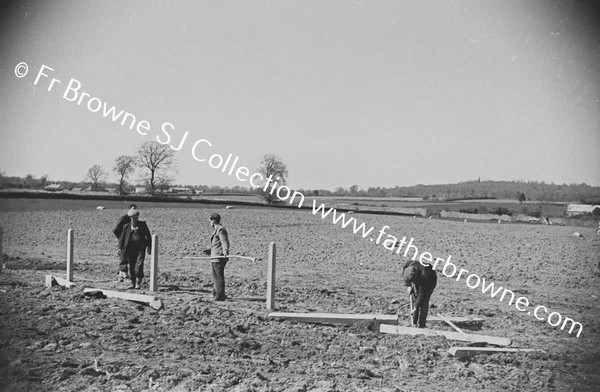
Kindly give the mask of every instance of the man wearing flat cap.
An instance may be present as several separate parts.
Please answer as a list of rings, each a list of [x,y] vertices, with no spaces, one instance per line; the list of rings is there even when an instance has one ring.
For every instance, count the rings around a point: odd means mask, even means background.
[[[228,234],[225,228],[221,223],[221,216],[217,213],[212,213],[209,219],[211,226],[214,230],[210,239],[210,248],[203,251],[204,254],[210,257],[212,267],[213,287],[213,300],[218,301],[224,301],[226,297],[225,292],[225,285],[224,270],[228,260],[229,252],[229,245]]]
[[[402,275],[409,295],[416,297],[412,311],[411,318],[412,316],[411,326],[421,328],[425,328],[429,307],[429,301],[437,283],[437,276],[431,265],[423,263],[416,261],[409,261],[404,265]]]
[[[151,234],[146,222],[139,220],[139,211],[136,209],[129,209],[128,214],[130,221],[124,225],[119,240],[119,251],[121,263],[120,268],[124,266],[128,267],[130,276],[132,283],[132,288],[140,289],[142,285],[144,274],[143,270],[144,266],[145,254],[150,254],[152,242]]]

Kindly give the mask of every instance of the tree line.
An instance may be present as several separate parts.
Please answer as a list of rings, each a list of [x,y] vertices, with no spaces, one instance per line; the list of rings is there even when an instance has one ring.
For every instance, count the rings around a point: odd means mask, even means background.
[[[463,199],[515,199],[521,202],[528,200],[551,202],[578,202],[590,204],[600,204],[600,187],[595,187],[584,184],[558,184],[533,181],[482,181],[478,179],[454,184],[423,185],[386,187],[369,187],[363,190],[357,185],[353,185],[348,188],[338,187],[333,190],[321,189],[295,189],[307,196],[372,197],[389,197],[402,198],[411,197],[434,201],[443,201]],[[174,183],[174,175],[177,171],[174,150],[165,145],[153,141],[143,143],[134,155],[125,155],[117,157],[111,170],[115,177],[118,191],[122,194],[132,190],[133,186],[129,181],[136,170],[141,171],[137,183],[145,186],[151,194],[168,189],[173,186],[182,186]],[[265,154],[259,165],[258,170],[266,179],[270,176],[277,178],[279,184],[286,185],[288,177],[288,168],[281,158],[273,154]],[[223,194],[258,194],[270,203],[277,202],[276,197],[264,191],[260,188],[252,189],[238,186],[228,187],[205,185],[194,185],[185,187],[204,193]],[[5,176],[0,170],[0,188],[42,189],[50,183],[47,174],[37,179],[29,173],[25,178]],[[92,190],[97,189],[106,184],[109,172],[99,165],[93,165],[88,171],[83,182],[91,185]],[[59,181],[66,188],[73,188],[82,184],[65,181]]]
[[[596,187],[585,184],[558,184],[533,181],[481,181],[480,179],[453,184],[424,185],[386,187],[370,187],[366,189],[359,189],[358,185],[354,185],[348,188],[339,187],[332,191],[322,189],[316,190],[302,190],[306,195],[325,196],[360,197],[412,197],[435,201],[442,201],[472,199],[513,199],[523,202],[527,200],[554,202],[577,202],[593,204],[600,204],[600,187]]]

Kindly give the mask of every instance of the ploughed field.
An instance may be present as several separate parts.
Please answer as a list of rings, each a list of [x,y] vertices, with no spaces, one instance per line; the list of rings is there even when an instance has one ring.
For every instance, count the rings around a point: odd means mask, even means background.
[[[483,355],[462,361],[447,354],[448,347],[468,344],[439,338],[381,334],[374,323],[361,323],[350,326],[305,324],[269,318],[265,305],[269,242],[277,243],[276,307],[283,312],[377,313],[398,314],[408,322],[408,303],[400,275],[404,258],[308,211],[272,209],[228,209],[215,205],[229,231],[233,253],[261,258],[255,262],[232,258],[226,267],[227,302],[210,302],[212,284],[209,261],[184,259],[206,249],[211,231],[207,218],[213,210],[205,208],[157,208],[140,203],[141,217],[159,237],[159,296],[166,308],[159,310],[118,299],[98,299],[82,296],[84,286],[149,294],[148,290],[127,290],[128,283],[116,283],[116,242],[111,229],[124,209],[94,209],[100,203],[91,201],[88,209],[58,210],[48,199],[46,209],[27,210],[26,198],[17,209],[0,212],[5,268],[0,277],[0,391],[41,391],[172,391],[364,391],[596,390],[600,384],[600,275],[600,239],[592,229],[548,226],[471,223],[407,217],[352,214],[356,219],[374,227],[373,236],[386,224],[388,234],[412,237],[420,252],[427,251],[445,259],[450,255],[454,264],[528,298],[532,305],[542,305],[584,324],[580,337],[552,326],[481,292],[438,272],[438,285],[432,297],[430,314],[473,315],[486,319],[480,326],[462,326],[465,332],[511,338],[513,347],[541,349],[543,352]],[[44,287],[45,274],[65,276],[66,234],[69,227],[75,231],[75,288]],[[448,325],[428,323],[428,328],[451,330]],[[572,236],[575,229],[583,234],[583,239]],[[149,257],[144,270],[149,277]]]

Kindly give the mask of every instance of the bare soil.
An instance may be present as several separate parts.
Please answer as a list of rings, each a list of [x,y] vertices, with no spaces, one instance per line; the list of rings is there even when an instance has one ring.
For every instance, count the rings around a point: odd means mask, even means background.
[[[377,228],[389,224],[389,234],[412,237],[416,246],[441,258],[451,255],[454,263],[530,299],[532,306],[540,304],[584,324],[580,338],[468,287],[455,279],[440,276],[430,312],[457,316],[474,314],[486,320],[478,325],[462,325],[466,332],[511,338],[513,347],[541,349],[533,353],[481,355],[461,361],[447,354],[448,347],[467,345],[442,338],[401,336],[378,333],[378,326],[370,321],[349,326],[305,324],[269,318],[265,305],[268,246],[272,240],[277,246],[277,276],[276,305],[279,311],[294,312],[370,313],[398,314],[407,320],[408,306],[400,276],[404,258],[306,211],[251,209],[220,210],[231,238],[233,252],[263,259],[255,262],[231,258],[226,270],[228,301],[210,302],[212,282],[208,262],[183,259],[205,249],[210,233],[207,220],[210,210],[187,208],[142,208],[142,217],[160,240],[160,291],[155,294],[166,306],[158,311],[144,305],[118,299],[101,299],[83,295],[83,288],[92,287],[150,294],[147,289],[128,290],[129,283],[117,283],[116,240],[110,231],[123,210],[44,210],[0,212],[0,224],[4,229],[3,251],[6,268],[0,275],[0,390],[11,391],[505,391],[596,391],[600,382],[600,273],[600,239],[592,229],[578,228],[584,238],[572,236],[574,228],[564,227],[469,223],[430,219],[353,214],[357,219]],[[65,276],[66,232],[71,227],[75,233],[75,288],[44,287],[44,275]],[[451,330],[447,325],[429,323],[428,328]]]

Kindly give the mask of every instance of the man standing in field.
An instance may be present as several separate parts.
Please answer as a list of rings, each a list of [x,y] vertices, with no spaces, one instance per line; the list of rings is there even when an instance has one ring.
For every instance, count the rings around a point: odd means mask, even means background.
[[[437,276],[431,265],[422,263],[416,260],[407,262],[404,266],[402,275],[406,286],[408,286],[407,290],[410,296],[416,297],[412,311],[411,318],[412,316],[411,325],[412,327],[426,328],[426,321],[429,308],[429,301],[437,283]]]
[[[144,221],[139,221],[139,211],[136,209],[130,209],[127,214],[130,218],[130,222],[125,224],[122,230],[119,240],[119,253],[121,260],[121,266],[126,265],[129,267],[129,271],[132,283],[132,288],[140,289],[143,281],[144,274],[143,270],[144,266],[145,254],[150,254],[152,242],[151,234],[147,225]]]
[[[203,251],[205,255],[210,256],[212,268],[213,286],[213,301],[224,301],[226,297],[225,292],[225,285],[224,270],[228,260],[229,252],[229,245],[228,234],[225,228],[221,223],[221,216],[217,213],[212,213],[209,219],[211,226],[214,230],[210,239],[210,248]]]
[[[113,230],[113,232],[118,240],[121,236],[124,226],[132,220],[127,213],[119,218],[118,222]],[[129,279],[128,266],[129,265],[121,263],[121,258],[119,252],[119,276],[118,281],[123,283],[124,279]],[[129,205],[129,210],[136,210],[137,206],[134,204]]]

